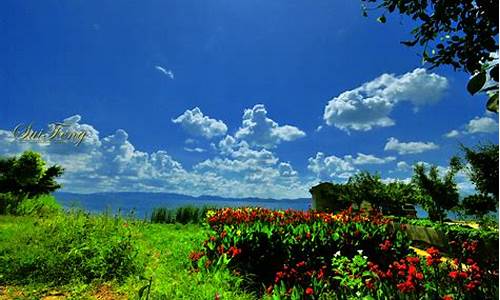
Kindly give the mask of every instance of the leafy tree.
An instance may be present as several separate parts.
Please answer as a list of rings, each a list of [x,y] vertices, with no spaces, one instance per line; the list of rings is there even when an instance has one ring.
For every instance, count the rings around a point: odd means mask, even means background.
[[[387,204],[397,205],[401,206],[405,204],[416,204],[420,201],[418,200],[420,196],[418,192],[417,187],[412,183],[407,183],[399,181],[389,182],[391,183],[386,184],[385,189],[385,200]]]
[[[408,0],[362,0],[363,14],[367,17],[367,11],[373,9],[381,9],[385,11],[377,20],[382,23],[386,22],[385,12],[393,13],[395,11],[410,17],[417,22],[417,26],[411,31],[413,38],[408,41],[403,41],[402,44],[412,47],[418,44],[423,47],[422,57],[424,62],[429,62],[432,68],[442,65],[450,65],[456,70],[462,70],[472,75],[467,87],[468,91],[472,94],[482,91],[488,93],[489,97],[487,109],[498,113],[498,58],[493,57],[494,53],[498,53],[498,36],[499,4],[498,0],[432,0],[428,1]]]
[[[7,204],[16,207],[23,198],[32,198],[51,193],[62,186],[54,180],[63,174],[63,169],[59,166],[55,165],[47,168],[45,161],[41,158],[40,154],[32,151],[26,151],[19,157],[0,158],[0,201],[0,205],[5,211]]]
[[[459,165],[455,157],[450,161],[450,167],[447,173],[442,178],[439,174],[437,166],[431,166],[428,173],[424,164],[419,164],[415,165],[412,181],[418,188],[423,197],[420,200],[423,207],[428,213],[430,219],[434,221],[440,221],[442,222],[445,216],[445,212],[457,206],[459,202],[459,195],[457,186],[453,179],[459,169]]]
[[[462,149],[465,155],[465,164],[461,162],[461,164],[469,178],[474,184],[478,193],[467,197],[462,201],[462,206],[467,214],[475,215],[479,217],[484,215],[491,211],[496,211],[499,197],[499,170],[498,172],[499,156],[498,145],[491,144],[479,145],[475,149],[466,147],[462,145]]]
[[[357,174],[349,178],[347,183],[349,194],[350,200],[357,205],[358,208],[360,208],[362,202],[366,200],[371,203],[373,207],[379,209],[384,201],[385,197],[385,189],[384,184],[378,174],[373,175],[368,172],[364,171]]]

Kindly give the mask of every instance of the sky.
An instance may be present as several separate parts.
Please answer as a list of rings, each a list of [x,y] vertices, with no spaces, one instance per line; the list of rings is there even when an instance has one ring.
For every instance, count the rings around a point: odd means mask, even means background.
[[[460,153],[459,145],[473,146],[479,143],[498,142],[498,115],[485,112],[486,95],[472,96],[465,91],[469,75],[444,67],[428,69],[419,55],[421,49],[405,47],[399,42],[410,39],[413,20],[396,15],[388,15],[386,24],[378,23],[376,10],[363,18],[359,1],[252,0],[114,1],[7,1],[0,1],[0,87],[0,156],[17,155],[28,149],[39,151],[49,163],[64,166],[63,191],[85,193],[111,191],[175,192],[191,195],[214,195],[230,197],[294,198],[309,197],[309,188],[322,181],[343,182],[359,171],[377,172],[385,181],[410,180],[413,164],[421,162],[436,165],[444,172],[451,156]],[[54,122],[69,132],[85,132],[85,137],[78,145],[72,140],[21,141],[20,132],[28,127],[50,133]],[[463,173],[456,177],[462,195],[475,190]]]

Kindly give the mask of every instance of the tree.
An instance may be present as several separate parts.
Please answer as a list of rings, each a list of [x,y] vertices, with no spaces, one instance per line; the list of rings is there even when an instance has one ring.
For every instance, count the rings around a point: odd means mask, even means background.
[[[491,144],[485,145],[478,145],[475,149],[466,147],[462,145],[462,149],[465,155],[465,163],[461,162],[461,166],[475,186],[477,194],[466,197],[462,202],[462,206],[466,213],[471,215],[475,215],[479,217],[484,215],[491,211],[496,211],[499,197],[499,170],[498,172],[499,156],[498,145]]]
[[[441,179],[437,166],[431,166],[428,173],[424,164],[419,164],[415,165],[412,181],[418,188],[422,196],[420,203],[428,213],[430,219],[434,221],[438,221],[442,222],[445,216],[445,212],[455,207],[459,204],[459,195],[457,186],[453,179],[459,169],[459,165],[455,157],[450,162],[450,168]]]
[[[385,189],[384,184],[378,174],[372,175],[368,172],[364,171],[357,174],[349,178],[347,184],[351,201],[356,204],[359,209],[363,201],[368,201],[375,208],[380,209],[385,197],[384,196]]]
[[[27,198],[32,198],[51,193],[62,186],[54,180],[63,174],[63,170],[60,166],[54,165],[47,168],[45,161],[41,158],[40,154],[32,151],[26,151],[19,157],[0,158],[0,192],[2,204],[0,206],[6,208],[8,199],[10,205],[17,206],[22,199]]]
[[[432,0],[428,1],[408,0],[361,0],[363,4],[363,14],[367,17],[367,11],[373,9],[382,9],[390,13],[396,11],[400,14],[408,16],[417,22],[417,26],[411,31],[413,39],[400,43],[412,47],[418,44],[423,47],[422,57],[424,62],[429,63],[432,68],[442,65],[450,65],[456,70],[462,70],[472,75],[467,86],[468,91],[473,95],[480,91],[487,92],[489,96],[487,104],[487,109],[498,113],[498,57],[494,57],[498,50],[498,18],[499,4],[498,0]],[[382,23],[386,22],[385,11],[377,20]]]

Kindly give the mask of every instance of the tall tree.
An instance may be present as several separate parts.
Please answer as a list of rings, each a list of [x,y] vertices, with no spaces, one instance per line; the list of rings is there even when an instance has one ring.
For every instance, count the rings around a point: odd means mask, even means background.
[[[454,180],[454,177],[459,169],[459,164],[456,158],[453,158],[450,164],[449,170],[441,178],[437,166],[430,166],[428,173],[424,164],[417,164],[414,168],[414,174],[412,180],[419,190],[422,196],[420,203],[428,213],[430,219],[434,221],[438,221],[442,222],[446,215],[446,211],[456,207],[459,203],[459,195],[457,186]]]
[[[461,163],[466,173],[475,186],[477,194],[466,197],[462,202],[462,206],[466,213],[480,217],[491,211],[496,211],[498,205],[499,195],[499,172],[498,168],[499,160],[499,150],[498,145],[492,144],[479,145],[474,148],[469,148],[462,145],[462,149],[465,156],[465,163]]]
[[[411,32],[413,39],[401,43],[412,47],[418,44],[423,47],[422,55],[423,61],[429,63],[432,68],[442,65],[450,65],[456,70],[462,70],[472,75],[467,86],[468,91],[473,95],[480,91],[488,93],[489,97],[487,104],[487,109],[498,113],[498,77],[499,73],[498,62],[498,36],[499,4],[498,0],[431,0],[427,1],[413,0],[362,0],[363,15],[367,16],[367,11],[375,9],[384,10],[383,14],[378,18],[378,22],[385,23],[387,19],[385,14],[394,12],[411,17],[417,24]]]

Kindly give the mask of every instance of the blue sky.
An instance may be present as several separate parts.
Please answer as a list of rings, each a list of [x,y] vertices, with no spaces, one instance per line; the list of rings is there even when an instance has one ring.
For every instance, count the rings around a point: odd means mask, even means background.
[[[39,151],[51,162],[65,166],[64,190],[80,192],[133,190],[161,191],[229,196],[292,197],[308,196],[308,187],[320,181],[342,181],[359,170],[378,171],[385,180],[408,179],[411,175],[411,165],[421,161],[445,167],[451,155],[458,153],[458,143],[498,142],[498,115],[485,113],[485,96],[469,96],[464,88],[469,76],[446,67],[426,71],[418,55],[419,49],[407,48],[398,42],[409,39],[413,21],[391,14],[386,25],[376,22],[377,13],[363,18],[358,1],[215,1],[185,0],[181,1],[80,1],[1,1],[0,6],[0,32],[4,41],[0,47],[0,154],[9,155],[32,149]],[[89,135],[82,145],[18,142],[12,136],[11,130],[19,123],[33,123],[34,127],[47,129],[48,123],[65,121],[68,128],[88,131]],[[464,193],[474,189],[463,175],[457,178]]]

